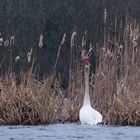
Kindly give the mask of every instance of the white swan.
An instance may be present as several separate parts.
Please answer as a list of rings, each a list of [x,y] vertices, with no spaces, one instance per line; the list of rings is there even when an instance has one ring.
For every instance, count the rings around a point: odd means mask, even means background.
[[[85,73],[84,71],[85,75],[85,93],[84,102],[82,108],[80,110],[79,117],[81,124],[97,125],[97,124],[102,122],[102,116],[99,112],[92,108],[90,99],[89,90],[89,78],[90,70],[90,66],[91,65],[87,64],[85,66]]]

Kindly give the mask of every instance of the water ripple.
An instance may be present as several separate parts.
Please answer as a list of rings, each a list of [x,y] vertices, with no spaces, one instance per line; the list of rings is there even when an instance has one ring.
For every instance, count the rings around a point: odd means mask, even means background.
[[[93,126],[74,124],[54,124],[56,125],[30,126],[0,126],[0,140],[24,140],[22,139],[29,140],[48,140],[46,139],[53,140],[86,140],[93,140],[91,139],[98,140],[139,140],[140,138],[140,127],[128,127],[130,126],[123,127],[103,126]]]

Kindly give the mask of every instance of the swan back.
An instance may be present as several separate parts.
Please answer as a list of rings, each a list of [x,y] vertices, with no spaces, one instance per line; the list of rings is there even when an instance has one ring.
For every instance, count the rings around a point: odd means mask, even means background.
[[[80,110],[80,117],[79,115],[81,124],[98,125],[97,124],[101,122],[102,122],[102,116],[99,112],[94,109],[89,105],[83,105],[81,109]]]

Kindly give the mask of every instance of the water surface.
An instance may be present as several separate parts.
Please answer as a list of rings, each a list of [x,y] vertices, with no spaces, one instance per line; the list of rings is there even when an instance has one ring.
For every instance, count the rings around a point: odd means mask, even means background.
[[[35,126],[0,126],[0,140],[140,140],[140,127],[132,127],[128,126],[124,127],[102,126],[90,126],[75,124],[57,124],[53,125]]]

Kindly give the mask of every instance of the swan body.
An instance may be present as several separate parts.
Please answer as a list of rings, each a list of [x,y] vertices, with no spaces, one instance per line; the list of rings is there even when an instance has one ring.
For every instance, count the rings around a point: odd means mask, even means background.
[[[97,124],[101,122],[102,122],[102,116],[99,112],[94,109],[89,105],[85,105],[81,107],[83,108],[80,109],[80,120],[81,124],[98,125]]]
[[[90,67],[89,65],[85,65],[85,94],[83,106],[81,108],[79,113],[79,117],[81,124],[96,125],[97,125],[97,124],[102,122],[102,115],[96,110],[92,108],[89,94],[89,79]]]

